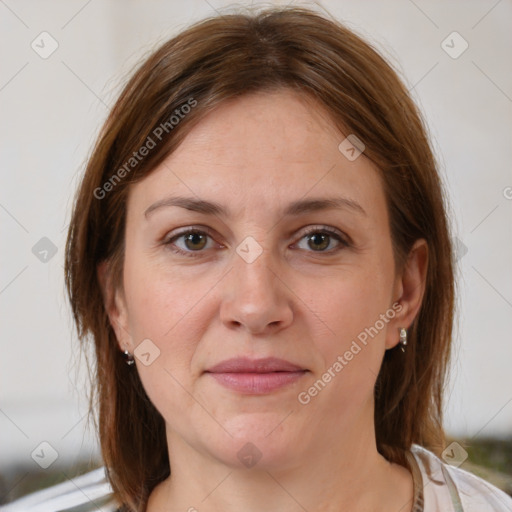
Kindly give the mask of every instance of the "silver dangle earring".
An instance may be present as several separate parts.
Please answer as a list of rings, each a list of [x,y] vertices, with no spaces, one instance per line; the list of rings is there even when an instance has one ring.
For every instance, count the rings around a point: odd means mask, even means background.
[[[133,357],[129,352],[128,350],[125,350],[123,354],[125,359],[126,364],[130,366],[134,364],[135,362]]]
[[[402,352],[405,352],[405,347],[407,344],[407,331],[404,327],[400,328],[399,343],[400,343]]]

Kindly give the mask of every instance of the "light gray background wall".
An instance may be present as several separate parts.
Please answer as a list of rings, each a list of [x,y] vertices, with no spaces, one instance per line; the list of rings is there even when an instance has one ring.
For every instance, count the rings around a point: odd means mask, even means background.
[[[27,1],[1,0],[0,5],[0,48],[1,168],[0,213],[2,244],[0,271],[1,345],[0,372],[0,470],[21,461],[31,463],[30,454],[44,440],[58,451],[61,461],[71,461],[96,450],[95,438],[85,431],[86,404],[80,374],[76,385],[76,341],[65,300],[63,281],[63,250],[73,191],[90,148],[122,81],[140,57],[191,22],[226,8],[222,0],[166,1]],[[448,433],[457,436],[506,436],[512,433],[512,238],[511,221],[512,199],[512,75],[510,61],[512,50],[512,2],[507,0],[432,2],[418,0],[368,1],[330,1],[320,4],[380,48],[402,74],[426,115],[452,203],[454,228],[460,245],[460,319],[446,408]],[[50,50],[52,42],[42,31],[47,31],[59,46],[48,58],[42,58],[31,46],[32,41],[41,54]],[[456,58],[466,44],[470,46]],[[53,244],[57,252],[51,257]]]

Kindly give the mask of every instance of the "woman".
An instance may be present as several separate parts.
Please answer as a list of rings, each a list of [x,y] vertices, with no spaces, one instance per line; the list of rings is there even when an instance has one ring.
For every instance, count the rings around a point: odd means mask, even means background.
[[[272,9],[255,15],[222,16],[199,23],[166,43],[144,62],[125,88],[105,124],[78,192],[67,241],[66,282],[80,338],[94,340],[96,353],[96,393],[90,404],[98,404],[98,426],[105,469],[113,495],[111,509],[155,512],[164,510],[407,511],[512,510],[512,499],[498,489],[439,458],[446,448],[453,457],[457,450],[447,446],[442,429],[442,395],[450,352],[454,301],[453,259],[442,187],[420,115],[394,71],[367,43],[339,24],[304,9]]]

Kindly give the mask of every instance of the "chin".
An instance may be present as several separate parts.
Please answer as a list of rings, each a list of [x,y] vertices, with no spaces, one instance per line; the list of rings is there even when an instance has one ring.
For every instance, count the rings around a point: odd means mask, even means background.
[[[290,423],[285,427],[282,423],[287,414],[275,413],[247,414],[222,424],[232,437],[226,434],[218,443],[211,439],[214,445],[209,447],[216,458],[234,469],[272,470],[290,465],[297,454],[297,448],[300,444],[300,435],[295,435]]]

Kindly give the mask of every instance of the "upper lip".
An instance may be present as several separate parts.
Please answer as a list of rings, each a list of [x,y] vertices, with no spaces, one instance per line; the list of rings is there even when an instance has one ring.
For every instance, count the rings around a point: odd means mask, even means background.
[[[293,372],[298,371],[304,371],[305,369],[290,362],[282,359],[271,357],[268,358],[252,359],[245,357],[241,357],[225,360],[206,370],[206,372],[215,373],[265,373],[281,371]]]

